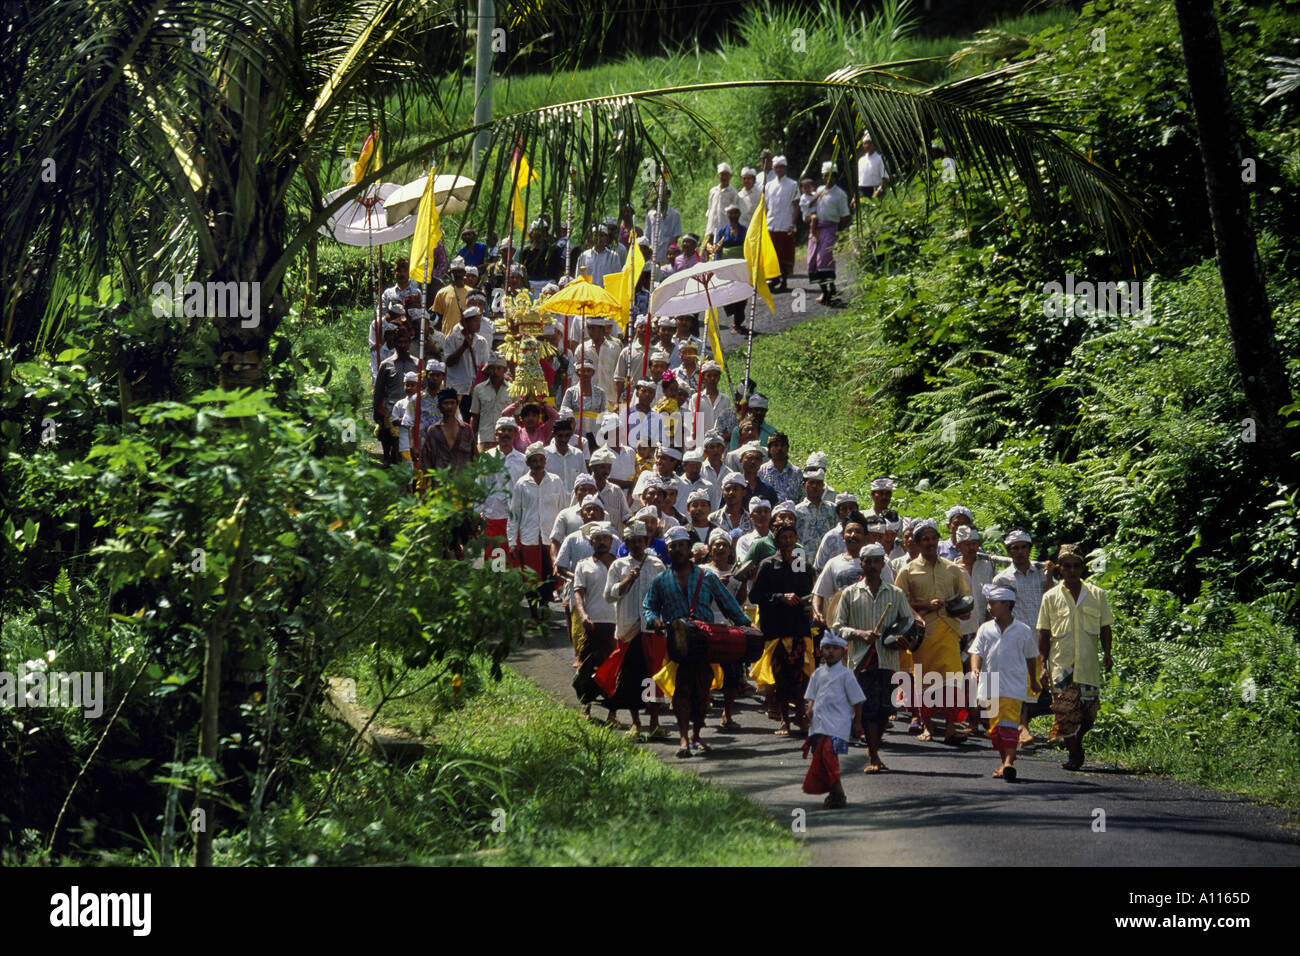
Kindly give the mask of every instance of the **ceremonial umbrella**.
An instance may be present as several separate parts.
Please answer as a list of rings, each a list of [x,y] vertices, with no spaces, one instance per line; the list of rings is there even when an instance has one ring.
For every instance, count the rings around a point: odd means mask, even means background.
[[[474,180],[462,176],[450,175],[434,175],[434,203],[440,217],[464,212],[468,207],[468,200],[475,186]],[[385,207],[389,223],[395,223],[406,216],[415,214],[423,194],[429,176],[425,175],[396,189],[386,199]]]
[[[562,290],[540,303],[540,308],[557,315],[580,315],[582,319],[581,340],[585,342],[586,334],[586,317],[591,316],[612,317],[620,312],[620,305],[617,299],[603,288],[592,283],[585,273],[570,281]],[[582,392],[579,383],[579,406],[578,425],[580,441],[584,433]]]
[[[682,315],[706,311],[706,324],[708,314],[717,308],[748,299],[756,289],[750,281],[749,263],[742,259],[727,259],[701,262],[682,271],[668,276],[653,292],[650,303],[650,315]],[[692,424],[692,437],[698,422],[699,398],[703,362],[697,378],[696,401]],[[727,385],[731,387],[729,372]]]
[[[355,246],[381,245],[408,238],[414,234],[417,225],[413,207],[409,215],[393,217],[385,201],[400,189],[395,183],[377,183],[356,198],[346,203],[319,229],[320,233],[346,245]],[[327,205],[350,187],[329,192],[325,198]]]

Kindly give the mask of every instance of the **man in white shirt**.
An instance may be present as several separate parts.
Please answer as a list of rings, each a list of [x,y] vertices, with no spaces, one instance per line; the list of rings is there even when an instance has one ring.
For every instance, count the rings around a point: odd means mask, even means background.
[[[720,502],[721,496],[722,480],[729,471],[723,460],[726,446],[722,436],[715,431],[710,431],[705,434],[703,441],[704,462],[701,471],[702,477],[713,484],[717,490],[717,496],[714,502]],[[715,509],[721,505],[715,504]]]
[[[858,161],[858,179],[859,195],[863,198],[881,198],[890,177],[885,167],[883,157],[877,150],[869,132],[865,132],[862,141],[863,154]]]
[[[665,570],[665,565],[648,547],[650,538],[644,522],[635,519],[624,530],[624,540],[629,553],[613,562],[608,568],[604,595],[606,600],[614,605],[616,618],[615,633],[617,641],[628,648],[623,669],[620,674],[619,687],[628,689],[626,706],[631,708],[633,729],[630,733],[640,739],[641,726],[639,715],[643,678],[649,677],[647,663],[652,657],[659,663],[653,648],[643,648],[642,622],[642,606],[655,578]],[[656,739],[670,736],[668,732],[659,726],[660,693],[652,683],[648,689],[653,699],[648,705],[650,716],[649,736]]]
[[[679,480],[685,488],[685,497],[679,496],[679,501],[689,501],[690,494],[697,490],[703,490],[709,494],[709,511],[717,510],[721,497],[721,492],[719,487],[702,476],[702,470],[704,457],[701,449],[695,448],[685,453],[683,457],[683,473]]]
[[[794,207],[798,193],[798,184],[786,175],[787,167],[786,157],[778,155],[772,159],[774,176],[768,178],[764,188],[765,204],[767,224],[781,269],[779,284],[773,285],[773,291],[784,292],[788,287],[788,278],[792,271],[795,257]]]
[[[489,541],[485,560],[493,561],[498,545],[506,542],[508,512],[512,486],[528,469],[524,455],[513,447],[518,425],[511,417],[501,417],[496,420],[494,432],[495,445],[484,454],[487,458],[500,460],[505,466],[503,471],[486,477],[481,485],[487,493],[479,510],[485,522],[484,535]]]
[[[565,487],[570,487],[577,477],[585,472],[585,457],[580,449],[572,445],[575,421],[572,415],[562,412],[552,425],[552,439],[545,449],[547,459],[546,470],[560,478]]]
[[[507,539],[515,565],[529,567],[539,579],[538,588],[529,596],[530,610],[534,620],[541,620],[542,609],[552,596],[554,587],[552,561],[547,537],[558,513],[565,507],[567,495],[563,481],[546,470],[546,447],[540,442],[533,442],[523,454],[529,471],[515,481],[511,488],[511,500],[507,518]]]
[[[834,163],[827,161],[821,167],[823,185],[816,195],[810,226],[808,244],[808,274],[810,281],[818,282],[821,288],[821,294],[816,301],[823,304],[829,304],[836,294],[835,282],[836,268],[833,252],[833,247],[839,230],[847,227],[852,222],[848,197],[836,183],[836,171]]]
[[[593,362],[595,369],[593,384],[603,392],[608,402],[613,402],[616,396],[614,385],[614,378],[618,368],[618,359],[621,347],[619,340],[610,334],[611,319],[604,317],[589,317],[586,322],[588,338],[575,350],[575,357],[579,362],[587,358]],[[599,412],[604,413],[608,408],[600,408]]]
[[[507,361],[499,353],[490,353],[486,363],[487,379],[472,389],[468,425],[475,430],[480,452],[490,448],[495,442],[495,424],[505,408],[515,400],[509,393],[509,385],[506,380]]]
[[[729,164],[722,162],[717,167],[718,184],[709,191],[706,213],[706,236],[711,237],[721,228],[727,225],[728,219],[725,209],[732,204],[739,206],[739,192],[731,186],[732,170]]]
[[[644,224],[644,235],[650,238],[653,245],[655,264],[662,266],[669,264],[667,251],[669,246],[677,243],[682,234],[682,224],[680,212],[668,204],[672,191],[666,186],[663,190],[663,210],[652,208],[647,213]]]
[[[490,342],[479,333],[481,312],[477,307],[469,307],[462,312],[459,323],[447,337],[445,347],[446,383],[445,387],[455,389],[460,399],[462,417],[468,419],[470,414],[470,395],[478,370],[489,358],[491,351]]]
[[[607,518],[616,528],[622,528],[629,515],[629,510],[626,492],[609,480],[617,457],[614,451],[607,446],[601,446],[591,455],[589,466],[590,472],[597,485],[597,495],[605,506]]]
[[[594,672],[616,648],[615,634],[617,618],[615,605],[604,597],[608,579],[608,571],[615,559],[612,550],[614,535],[612,525],[602,521],[583,525],[593,553],[578,563],[574,571],[573,588],[574,614],[581,630],[578,646],[579,670],[573,684],[582,704],[582,716],[589,719],[592,702],[601,695],[601,690],[594,680]],[[608,721],[614,721],[615,708],[610,707]]]
[[[740,225],[747,229],[762,194],[762,190],[757,184],[757,171],[750,167],[744,167],[741,172],[742,188],[738,190],[738,197],[737,204],[741,210],[740,217]]]
[[[608,228],[602,224],[594,227],[594,244],[578,256],[578,269],[588,275],[592,283],[603,287],[605,275],[619,272],[623,263],[617,247],[610,245],[610,237]]]

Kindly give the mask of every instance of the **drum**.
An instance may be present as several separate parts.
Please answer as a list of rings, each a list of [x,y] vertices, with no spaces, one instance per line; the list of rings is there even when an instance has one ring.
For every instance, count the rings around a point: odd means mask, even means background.
[[[670,659],[679,662],[728,664],[733,663],[753,663],[761,657],[765,641],[760,630],[752,628],[707,623],[690,620],[680,620],[670,624],[668,639],[668,655]]]

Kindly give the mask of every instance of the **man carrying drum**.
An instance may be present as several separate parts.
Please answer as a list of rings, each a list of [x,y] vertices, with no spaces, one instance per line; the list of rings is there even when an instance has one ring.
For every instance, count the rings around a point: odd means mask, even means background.
[[[750,622],[739,603],[717,576],[701,570],[691,559],[691,541],[687,530],[679,526],[668,531],[667,539],[670,567],[655,579],[643,601],[642,618],[647,630],[662,631],[671,624],[673,632],[668,640],[681,643],[686,639],[686,621],[713,622],[713,603],[737,626],[748,626]],[[656,682],[671,695],[673,709],[677,717],[680,737],[679,758],[690,758],[693,751],[707,752],[710,748],[700,740],[714,680],[714,670],[706,655],[684,653],[680,646],[674,658],[656,677]]]

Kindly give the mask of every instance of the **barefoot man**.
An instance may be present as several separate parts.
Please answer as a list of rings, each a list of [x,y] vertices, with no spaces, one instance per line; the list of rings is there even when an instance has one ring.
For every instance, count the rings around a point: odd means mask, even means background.
[[[895,635],[907,633],[916,620],[903,591],[881,580],[886,555],[881,544],[863,546],[861,553],[863,579],[845,589],[835,612],[832,627],[849,642],[849,666],[854,672],[865,696],[861,711],[861,720],[867,739],[869,760],[864,773],[878,773],[887,769],[880,758],[879,748],[884,730],[892,716],[893,673],[900,668],[899,651],[912,649],[912,642],[906,637],[883,638],[885,631]]]
[[[1110,673],[1113,617],[1104,590],[1082,580],[1084,564],[1077,545],[1062,545],[1055,562],[1063,577],[1062,583],[1049,590],[1043,597],[1037,622],[1038,642],[1045,685],[1049,679],[1055,721],[1048,738],[1065,746],[1070,754],[1064,769],[1079,770],[1084,761],[1083,737],[1093,724],[1099,709],[1099,691],[1101,680],[1101,649],[1106,672]]]

